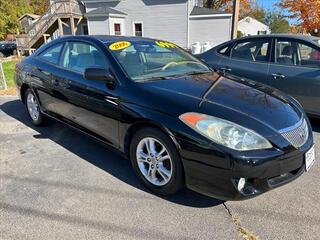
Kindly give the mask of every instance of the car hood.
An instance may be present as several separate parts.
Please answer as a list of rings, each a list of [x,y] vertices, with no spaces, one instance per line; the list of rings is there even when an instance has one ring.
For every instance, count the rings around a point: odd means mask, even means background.
[[[232,77],[224,77],[214,73],[204,74],[173,78],[166,80],[161,80],[146,82],[145,86],[156,95],[161,95],[164,100],[171,104],[171,108],[175,109],[177,115],[189,111],[198,112],[215,116],[221,117],[221,110],[228,110],[228,119],[237,123],[237,113],[269,126],[275,130],[279,130],[293,126],[300,120],[303,114],[299,107],[283,94],[275,89],[262,84],[247,80],[240,79]],[[229,113],[233,113],[232,117]]]

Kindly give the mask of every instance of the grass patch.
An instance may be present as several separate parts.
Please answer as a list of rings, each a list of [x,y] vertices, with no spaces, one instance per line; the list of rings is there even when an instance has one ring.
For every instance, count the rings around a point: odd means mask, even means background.
[[[3,67],[3,69],[7,84],[8,87],[13,87],[15,86],[14,77],[15,66],[18,61],[12,60],[14,61],[7,61],[2,63]]]

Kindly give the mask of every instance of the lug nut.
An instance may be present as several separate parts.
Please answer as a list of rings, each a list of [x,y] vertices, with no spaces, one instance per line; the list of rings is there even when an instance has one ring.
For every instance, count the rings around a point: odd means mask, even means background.
[[[152,170],[154,167],[153,163],[151,166]]]

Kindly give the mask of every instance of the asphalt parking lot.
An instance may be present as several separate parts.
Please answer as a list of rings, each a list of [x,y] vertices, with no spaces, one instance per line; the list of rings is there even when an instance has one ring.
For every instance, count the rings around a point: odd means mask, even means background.
[[[16,97],[0,97],[0,239],[242,239],[250,235],[265,239],[320,239],[320,165],[318,159],[310,171],[292,183],[253,199],[240,202],[223,202],[186,190],[166,199],[153,195],[141,186],[133,173],[129,162],[88,137],[59,123],[51,121],[43,128],[35,127],[31,125],[24,107]],[[320,121],[312,120],[317,153],[320,153]]]

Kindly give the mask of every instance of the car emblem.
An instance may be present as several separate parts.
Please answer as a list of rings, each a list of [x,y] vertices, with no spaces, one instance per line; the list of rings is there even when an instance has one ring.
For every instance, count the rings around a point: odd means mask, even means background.
[[[306,135],[305,134],[304,132],[300,132],[299,135],[301,140],[304,140]]]

